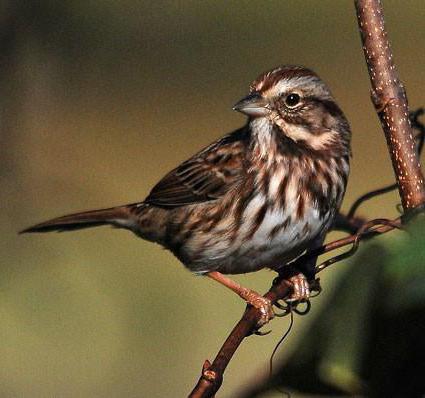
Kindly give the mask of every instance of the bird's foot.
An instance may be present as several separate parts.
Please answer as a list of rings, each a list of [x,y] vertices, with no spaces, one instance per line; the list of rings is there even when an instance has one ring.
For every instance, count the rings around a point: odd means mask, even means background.
[[[260,313],[260,318],[257,324],[257,329],[258,329],[268,323],[274,316],[272,304],[269,299],[250,289],[245,288],[243,293],[239,295],[250,305],[258,309]]]
[[[288,303],[299,303],[309,301],[310,295],[310,286],[307,279],[304,274],[299,272],[287,278],[287,279],[292,285],[292,291],[288,299],[284,299]]]
[[[293,311],[298,314],[303,315],[308,313],[311,307],[310,298],[316,296],[321,292],[320,281],[319,279],[309,281],[303,273],[294,268],[286,268],[279,273],[279,277],[275,279],[274,283],[278,283],[283,279],[291,284],[291,294],[283,300],[285,304],[275,303],[277,307],[284,311],[280,314],[274,314],[277,316],[284,316]]]

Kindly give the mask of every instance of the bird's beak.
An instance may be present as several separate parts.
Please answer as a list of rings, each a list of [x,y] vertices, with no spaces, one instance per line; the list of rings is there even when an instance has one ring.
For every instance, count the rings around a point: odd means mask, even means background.
[[[259,117],[268,115],[270,112],[269,105],[268,101],[261,96],[258,92],[255,92],[250,94],[244,98],[234,105],[233,110],[238,111],[252,117]]]

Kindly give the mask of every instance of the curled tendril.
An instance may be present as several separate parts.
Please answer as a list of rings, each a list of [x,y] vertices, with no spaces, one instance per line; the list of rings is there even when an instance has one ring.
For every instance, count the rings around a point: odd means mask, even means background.
[[[403,229],[399,221],[398,220],[380,219],[374,219],[364,224],[359,228],[358,232],[350,237],[350,242],[352,245],[347,251],[341,254],[335,256],[323,262],[316,267],[316,273],[321,271],[329,266],[347,258],[352,256],[359,248],[361,239],[366,235],[376,233],[378,227],[386,226],[392,229]]]
[[[425,108],[419,108],[416,110],[411,112],[409,116],[412,128],[418,131],[417,135],[415,136],[417,153],[420,156],[422,152],[424,144],[425,138],[425,126],[419,119],[425,112]],[[398,184],[394,183],[372,191],[366,193],[359,197],[352,205],[347,214],[347,218],[352,219],[355,215],[355,214],[361,205],[365,202],[376,197],[390,192],[396,189]]]
[[[308,300],[301,303],[300,303],[293,307],[293,311],[299,315],[305,315],[309,313],[311,308],[311,302]],[[301,309],[300,308],[300,304],[305,304],[305,308]]]

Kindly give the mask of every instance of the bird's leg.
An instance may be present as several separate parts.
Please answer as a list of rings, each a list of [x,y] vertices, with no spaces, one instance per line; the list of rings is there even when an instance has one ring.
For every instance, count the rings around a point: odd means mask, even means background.
[[[244,300],[249,304],[258,309],[261,314],[261,318],[257,326],[260,327],[269,322],[274,316],[272,305],[271,301],[258,293],[252,290],[241,285],[219,272],[215,271],[213,272],[209,272],[207,276],[225,286],[230,289],[237,294]]]
[[[290,265],[282,267],[279,271],[279,278],[283,278],[291,282],[293,286],[291,295],[284,301],[291,303],[309,302],[310,297],[312,297],[311,293],[315,291],[315,296],[321,292],[320,280],[315,277],[317,258],[317,256],[308,260],[301,265],[293,266]],[[311,249],[321,246],[323,244],[325,236],[319,236],[312,242]],[[309,310],[309,305],[307,307]]]
[[[320,294],[322,290],[320,283],[320,279],[316,277],[316,268],[318,256],[316,256],[304,262],[302,266],[297,268],[301,273],[306,276],[309,287],[310,293],[310,297],[314,297]],[[313,250],[323,245],[325,238],[325,234],[317,237],[312,243],[309,250]]]

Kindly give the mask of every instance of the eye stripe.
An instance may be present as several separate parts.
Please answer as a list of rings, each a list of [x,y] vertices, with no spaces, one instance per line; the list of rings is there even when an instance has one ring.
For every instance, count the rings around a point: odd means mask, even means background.
[[[338,117],[344,114],[335,101],[328,99],[320,98],[316,96],[308,96],[304,98],[307,101],[313,102],[317,104],[321,104],[326,110],[328,112],[333,116],[337,116]]]

